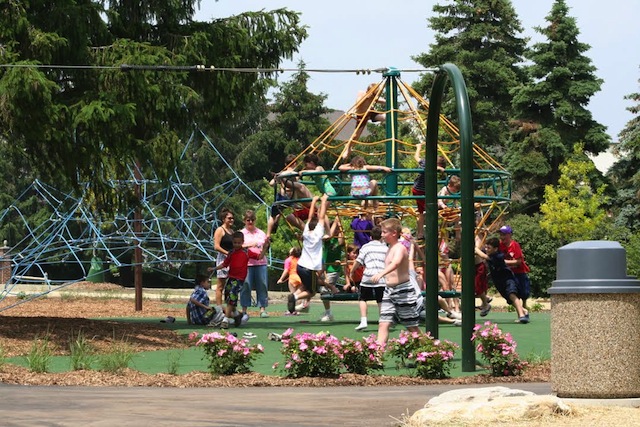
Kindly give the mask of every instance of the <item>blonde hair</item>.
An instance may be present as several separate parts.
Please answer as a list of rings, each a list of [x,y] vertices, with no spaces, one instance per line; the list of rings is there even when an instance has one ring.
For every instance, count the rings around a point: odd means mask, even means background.
[[[384,220],[380,225],[381,227],[394,232],[396,233],[398,237],[401,235],[402,231],[402,225],[399,219],[395,218],[391,218]]]

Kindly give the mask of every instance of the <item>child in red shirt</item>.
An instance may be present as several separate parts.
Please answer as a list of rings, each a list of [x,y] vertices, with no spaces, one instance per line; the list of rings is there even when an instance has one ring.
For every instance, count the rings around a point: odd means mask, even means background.
[[[239,231],[235,231],[232,236],[233,242],[233,250],[229,252],[223,263],[211,268],[208,270],[213,271],[228,267],[229,271],[224,290],[224,297],[226,305],[225,310],[225,318],[222,322],[221,327],[226,329],[233,320],[235,326],[239,326],[243,315],[233,316],[237,306],[239,293],[247,276],[248,270],[248,263],[250,258],[257,259],[262,259],[268,245],[264,245],[261,252],[257,253],[251,250],[247,251],[242,248],[244,241],[244,234]]]

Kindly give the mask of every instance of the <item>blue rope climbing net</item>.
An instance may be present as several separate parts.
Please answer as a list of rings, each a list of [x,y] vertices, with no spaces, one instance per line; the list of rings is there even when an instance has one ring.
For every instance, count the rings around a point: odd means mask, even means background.
[[[114,189],[136,185],[140,186],[140,223],[142,232],[136,235],[134,207],[109,219],[102,218],[90,209],[90,195],[86,190],[79,197],[63,192],[37,179],[9,206],[0,213],[0,227],[11,223],[17,230],[24,230],[23,237],[9,247],[5,244],[3,261],[1,265],[2,278],[8,277],[0,294],[0,301],[14,292],[15,286],[25,284],[39,284],[39,291],[28,293],[31,299],[87,279],[91,275],[100,276],[107,272],[135,266],[132,254],[135,246],[142,250],[144,269],[158,271],[192,283],[192,278],[181,277],[182,268],[188,263],[212,263],[215,259],[213,244],[213,233],[220,223],[216,212],[239,190],[247,193],[266,209],[268,205],[238,175],[204,132],[195,128],[181,153],[183,159],[194,140],[199,139],[216,154],[220,163],[216,169],[229,171],[230,179],[209,189],[203,190],[188,182],[184,182],[176,171],[167,185],[154,178],[135,178],[143,175],[133,167],[129,167],[130,179],[111,183]],[[38,207],[38,224],[34,224],[23,211],[25,206],[33,206],[34,202]]]

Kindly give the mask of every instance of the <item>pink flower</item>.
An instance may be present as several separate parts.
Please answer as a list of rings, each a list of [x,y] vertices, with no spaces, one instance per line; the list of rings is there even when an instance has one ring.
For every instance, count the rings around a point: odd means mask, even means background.
[[[314,352],[317,354],[326,354],[327,352],[326,347],[322,346],[316,346],[313,348],[313,352]]]

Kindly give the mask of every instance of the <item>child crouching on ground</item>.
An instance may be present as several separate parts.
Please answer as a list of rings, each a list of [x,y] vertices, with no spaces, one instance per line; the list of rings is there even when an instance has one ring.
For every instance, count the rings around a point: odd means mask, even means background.
[[[233,250],[229,252],[223,263],[208,270],[213,271],[227,267],[229,268],[228,278],[225,284],[224,295],[226,306],[224,311],[225,317],[220,326],[224,329],[228,328],[231,322],[234,322],[235,326],[240,326],[242,319],[242,313],[237,313],[236,309],[238,302],[239,293],[247,276],[248,270],[248,263],[250,258],[257,259],[262,259],[266,250],[269,245],[264,245],[260,253],[245,250],[242,248],[244,241],[244,234],[239,231],[233,232]]]

